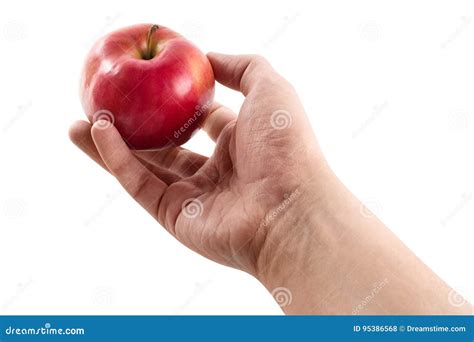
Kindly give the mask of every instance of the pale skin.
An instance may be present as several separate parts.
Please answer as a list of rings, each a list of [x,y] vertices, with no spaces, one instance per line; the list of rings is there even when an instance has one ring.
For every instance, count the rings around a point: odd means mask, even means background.
[[[79,120],[70,129],[70,139],[95,161],[116,177],[125,190],[177,239],[189,248],[216,262],[248,272],[255,277],[271,292],[286,314],[472,314],[472,306],[458,295],[424,264],[347,190],[328,165],[313,134],[304,110],[292,86],[261,57],[252,55],[234,56],[212,53],[208,55],[218,82],[243,94],[246,98],[238,115],[220,104],[214,104],[202,127],[216,143],[214,154],[209,158],[179,147],[158,151],[131,151],[112,124],[101,121],[94,124]]]

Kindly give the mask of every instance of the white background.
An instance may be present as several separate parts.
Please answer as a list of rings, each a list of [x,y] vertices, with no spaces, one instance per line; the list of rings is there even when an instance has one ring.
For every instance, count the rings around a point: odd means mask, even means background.
[[[115,180],[94,164],[68,141],[67,129],[74,120],[84,118],[78,96],[79,77],[85,55],[93,42],[101,35],[120,27],[143,22],[151,22],[168,26],[188,37],[205,51],[263,54],[297,88],[324,151],[335,171],[350,189],[374,211],[408,246],[453,287],[470,299],[474,299],[473,249],[474,193],[474,6],[472,1],[446,1],[441,5],[434,1],[325,1],[114,1],[15,1],[0,2],[0,314],[281,314],[278,305],[257,281],[244,273],[218,265],[184,248],[128,197]],[[219,86],[216,99],[237,110],[242,100],[240,95]],[[211,153],[213,145],[204,134],[199,134],[187,146],[206,155]]]

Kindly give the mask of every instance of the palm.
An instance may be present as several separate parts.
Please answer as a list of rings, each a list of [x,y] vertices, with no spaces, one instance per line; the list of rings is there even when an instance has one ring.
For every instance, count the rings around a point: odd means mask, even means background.
[[[255,146],[245,128],[238,122],[229,124],[220,135],[213,155],[196,174],[187,179],[181,180],[186,184],[193,184],[194,198],[185,200],[175,223],[174,231],[178,239],[201,254],[218,262],[251,271],[255,262],[251,257],[257,255],[260,247],[258,243],[257,232],[264,215],[264,211],[257,203],[258,197],[263,194],[265,178],[255,177],[260,166],[260,162],[250,160],[243,150],[244,146]],[[236,141],[242,142],[238,147]]]
[[[249,255],[248,250],[252,248],[256,227],[258,227],[258,218],[253,211],[255,210],[253,199],[245,188],[247,177],[239,175],[239,171],[242,157],[237,151],[235,144],[235,137],[238,133],[235,123],[231,123],[221,134],[212,157],[208,159],[195,174],[180,181],[184,185],[175,184],[176,187],[188,188],[187,194],[192,193],[192,198],[187,198],[180,190],[171,194],[169,203],[182,203],[173,230],[176,237],[186,245],[201,254],[213,260],[231,266],[248,269],[251,267],[249,261],[245,260],[245,265],[235,265],[237,258],[231,253],[238,253],[244,255]],[[171,209],[165,207],[159,211],[166,212]]]
[[[273,112],[261,109],[257,99],[262,97],[257,91],[252,96],[248,96],[236,121],[230,122],[220,133],[213,156],[204,162],[195,173],[170,187],[169,201],[166,199],[158,213],[168,213],[177,209],[176,203],[182,203],[175,222],[168,222],[172,231],[179,240],[202,255],[224,264],[253,272],[262,244],[267,238],[266,215],[283,201],[295,189],[298,179],[293,161],[300,158],[305,151],[294,137],[290,125],[292,119],[286,111],[277,112],[278,117],[272,117]],[[190,165],[197,165],[203,160],[184,151]],[[278,123],[282,129],[274,129]],[[165,222],[164,217],[159,217],[160,221]]]

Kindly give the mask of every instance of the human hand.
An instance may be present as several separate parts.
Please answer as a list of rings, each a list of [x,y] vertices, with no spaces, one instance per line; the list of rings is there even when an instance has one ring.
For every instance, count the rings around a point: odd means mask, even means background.
[[[326,171],[325,164],[302,107],[292,86],[274,71],[263,58],[256,56],[230,56],[218,54],[208,54],[217,81],[244,94],[245,100],[238,116],[225,107],[215,103],[206,120],[203,128],[216,143],[214,154],[208,158],[179,147],[170,148],[162,151],[131,151],[124,142],[115,128],[106,122],[97,122],[93,126],[82,120],[73,125],[70,131],[70,137],[75,144],[116,177],[129,194],[183,244],[214,261],[243,270],[257,277],[263,272],[264,265],[260,257],[265,250],[265,259],[271,257],[268,253],[273,247],[268,244],[278,244],[281,240],[274,231],[282,215],[268,216],[281,205],[299,195],[303,187],[316,177],[321,177]]]
[[[208,55],[218,82],[243,93],[245,99],[238,116],[224,106],[215,103],[202,128],[217,142],[213,155],[208,158],[180,147],[159,151],[131,151],[112,124],[100,121],[92,125],[81,120],[71,127],[70,136],[73,142],[118,179],[131,196],[177,239],[193,250],[217,262],[246,271],[261,281],[274,296],[286,313],[309,314],[454,314],[472,313],[472,308],[467,301],[455,306],[450,300],[454,292],[413,254],[373,215],[367,215],[367,210],[344,186],[329,168],[319,148],[303,109],[292,86],[274,71],[266,61],[257,56],[229,56],[212,53]],[[374,290],[374,284],[378,284],[376,296],[366,299]]]

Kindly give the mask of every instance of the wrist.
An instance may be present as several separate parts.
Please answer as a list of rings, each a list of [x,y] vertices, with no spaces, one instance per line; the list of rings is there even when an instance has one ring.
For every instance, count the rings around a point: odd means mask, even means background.
[[[298,185],[277,208],[266,216],[264,225],[267,230],[265,242],[258,257],[257,268],[257,279],[271,292],[275,299],[286,313],[308,313],[317,300],[311,288],[322,285],[328,278],[324,279],[326,273],[333,269],[336,261],[337,250],[341,248],[344,236],[337,221],[340,216],[341,201],[347,206],[347,191],[328,166],[318,168],[318,175],[310,181]],[[351,206],[357,206],[359,202],[354,202]]]
[[[291,202],[270,227],[263,247],[259,255],[257,277],[273,296],[287,314],[457,314],[472,314],[472,308],[467,301],[461,306],[452,304],[453,291],[409,250],[403,243],[358,201],[329,170],[312,182],[299,188]]]

